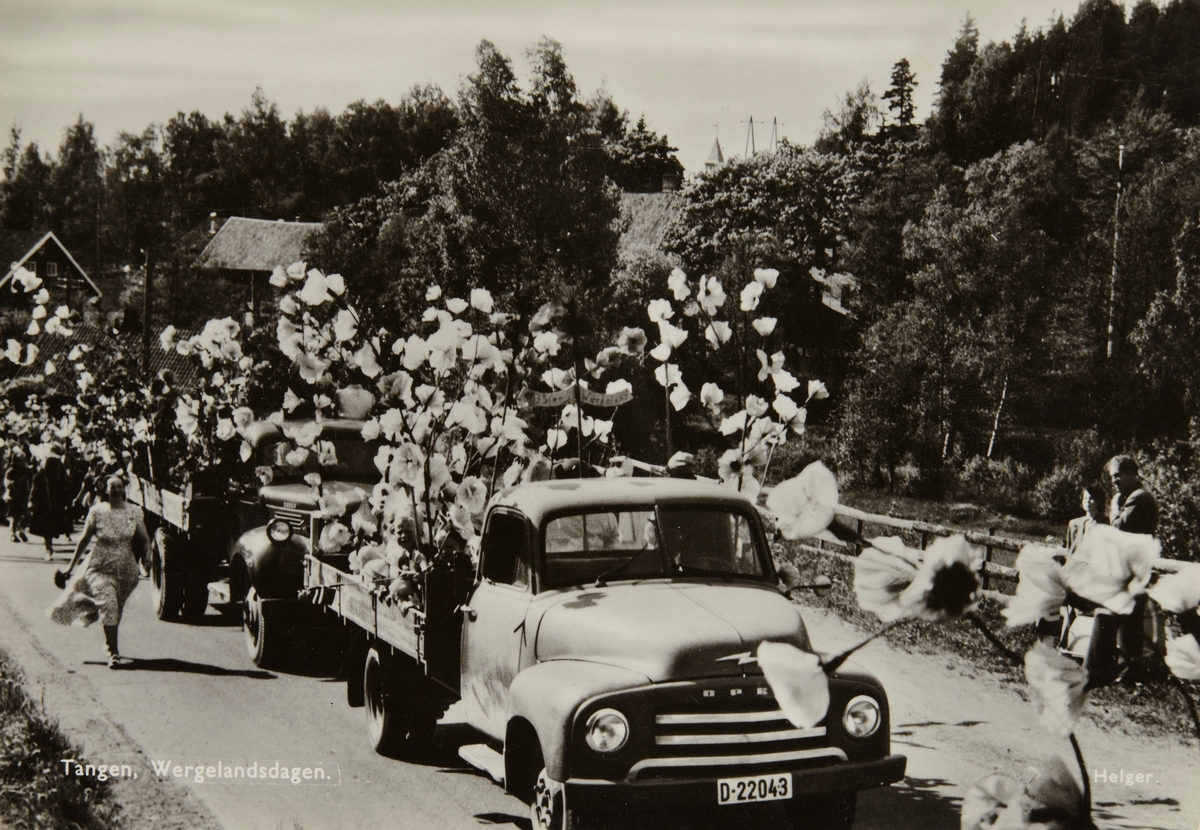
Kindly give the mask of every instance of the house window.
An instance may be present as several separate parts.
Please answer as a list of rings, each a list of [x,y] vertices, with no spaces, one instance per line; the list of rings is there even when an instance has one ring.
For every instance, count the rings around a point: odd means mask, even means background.
[[[46,263],[46,277],[54,277],[58,276],[58,268],[57,263],[51,262]]]
[[[36,261],[30,261],[26,262],[24,267],[29,271],[35,275],[37,275],[38,271],[38,265]]]

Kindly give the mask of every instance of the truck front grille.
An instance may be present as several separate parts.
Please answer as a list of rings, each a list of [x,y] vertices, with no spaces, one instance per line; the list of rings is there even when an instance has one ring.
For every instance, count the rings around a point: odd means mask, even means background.
[[[798,763],[820,766],[847,760],[846,754],[840,749],[828,746],[826,729],[823,725],[805,729],[795,728],[778,708],[737,711],[661,711],[655,715],[655,756],[635,763],[628,774],[631,779],[707,777],[717,772],[723,776],[765,773],[786,769],[795,769]]]

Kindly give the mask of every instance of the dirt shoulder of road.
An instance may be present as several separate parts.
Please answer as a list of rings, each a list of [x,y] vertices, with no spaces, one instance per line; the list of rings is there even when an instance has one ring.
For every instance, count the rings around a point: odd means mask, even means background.
[[[0,604],[0,647],[22,671],[27,698],[40,702],[70,742],[81,749],[83,760],[94,765],[114,763],[130,765],[137,777],[109,779],[109,800],[118,806],[115,828],[153,827],[157,830],[222,830],[213,815],[186,789],[177,783],[159,780],[153,773],[148,758],[122,727],[106,717],[87,678],[67,667],[51,653],[10,609]],[[46,761],[57,764],[64,759],[52,758]]]

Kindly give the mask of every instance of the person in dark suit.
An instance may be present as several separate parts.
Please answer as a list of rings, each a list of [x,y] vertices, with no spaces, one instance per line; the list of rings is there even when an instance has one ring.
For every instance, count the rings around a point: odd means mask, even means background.
[[[1157,501],[1140,480],[1137,462],[1129,455],[1117,455],[1110,460],[1106,467],[1115,491],[1109,510],[1109,520],[1113,527],[1127,532],[1152,535],[1157,531],[1158,511]]]
[[[1066,539],[1068,556],[1076,550],[1080,541],[1086,532],[1098,524],[1107,524],[1108,520],[1105,514],[1105,498],[1103,490],[1098,485],[1090,485],[1083,488],[1081,506],[1084,511],[1084,515],[1071,520],[1068,525]]]

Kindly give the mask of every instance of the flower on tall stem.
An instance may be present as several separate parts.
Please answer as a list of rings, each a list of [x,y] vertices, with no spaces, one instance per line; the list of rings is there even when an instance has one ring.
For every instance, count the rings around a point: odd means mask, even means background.
[[[1053,733],[1065,737],[1072,733],[1085,705],[1088,679],[1088,671],[1074,661],[1043,642],[1037,642],[1025,656],[1026,679],[1037,695],[1041,723]]]
[[[1161,543],[1151,536],[1125,532],[1107,525],[1096,525],[1083,536],[1077,549],[1064,566],[1065,579],[1073,592],[1083,598],[1103,606],[1114,613],[1124,615],[1132,612],[1136,597],[1145,591],[1151,577],[1153,566],[1160,556]]]
[[[828,527],[833,520],[839,497],[836,476],[820,461],[807,465],[800,474],[777,485],[766,500],[766,508],[775,515],[779,532],[789,541],[813,536]]]
[[[887,622],[915,617],[936,623],[960,618],[975,607],[980,597],[981,585],[978,574],[983,559],[976,548],[968,544],[963,535],[935,539],[925,551],[908,548],[899,537],[882,537],[872,541],[873,546],[855,559],[854,588],[859,605]]]
[[[1025,545],[1018,555],[1015,564],[1018,571],[1018,584],[1015,595],[1011,598],[1003,612],[1009,627],[1035,623],[1040,619],[1056,615],[1067,600],[1068,588],[1062,566],[1054,557],[1057,550],[1039,545]]]
[[[793,725],[799,728],[811,728],[821,722],[827,713],[830,700],[827,675],[818,656],[789,644],[763,641],[757,649],[757,661],[783,713]]]

